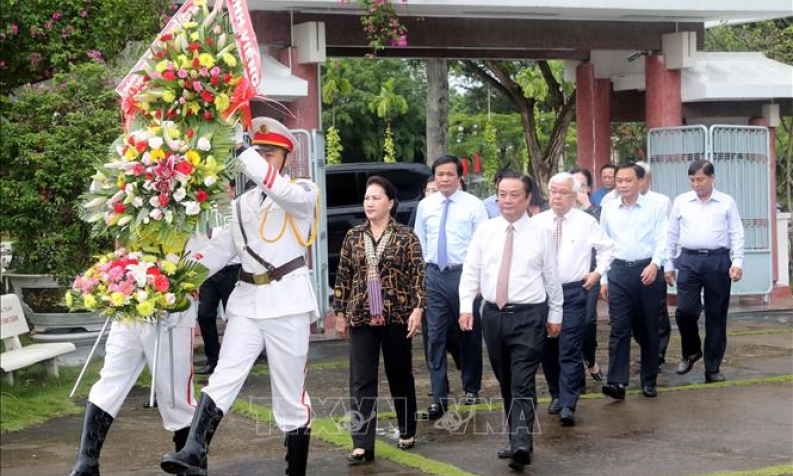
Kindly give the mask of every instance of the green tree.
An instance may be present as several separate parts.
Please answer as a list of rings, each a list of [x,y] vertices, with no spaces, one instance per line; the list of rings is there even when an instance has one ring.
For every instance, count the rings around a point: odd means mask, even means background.
[[[323,81],[322,92],[322,98],[323,104],[329,105],[329,110],[331,117],[331,124],[326,131],[326,151],[327,163],[332,164],[337,164],[341,163],[343,148],[339,131],[336,124],[335,106],[340,97],[348,96],[352,91],[352,83],[343,75],[343,71],[339,60],[328,60],[326,63],[326,73]]]
[[[370,111],[376,113],[379,118],[385,120],[386,125],[384,135],[383,149],[384,153],[384,161],[391,163],[396,162],[396,154],[391,127],[391,123],[394,118],[404,114],[408,111],[408,107],[406,99],[394,91],[394,79],[390,78],[382,86],[380,92],[377,96],[373,97],[369,104]]]

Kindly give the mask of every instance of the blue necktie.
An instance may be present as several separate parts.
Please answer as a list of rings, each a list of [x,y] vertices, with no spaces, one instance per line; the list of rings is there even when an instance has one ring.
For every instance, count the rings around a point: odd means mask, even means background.
[[[447,198],[444,201],[444,206],[440,222],[438,242],[438,265],[441,270],[446,269],[448,259],[447,254],[446,224],[449,207],[451,200]]]

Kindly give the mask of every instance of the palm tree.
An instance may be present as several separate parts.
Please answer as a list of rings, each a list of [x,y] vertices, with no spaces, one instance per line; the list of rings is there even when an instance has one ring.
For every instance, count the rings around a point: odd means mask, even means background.
[[[396,152],[391,131],[391,121],[395,118],[408,112],[408,105],[406,99],[394,90],[394,83],[393,79],[389,79],[382,85],[380,93],[372,98],[369,104],[369,108],[371,112],[375,112],[379,118],[385,120],[386,124],[383,147],[384,153],[384,161],[391,163],[396,162]]]

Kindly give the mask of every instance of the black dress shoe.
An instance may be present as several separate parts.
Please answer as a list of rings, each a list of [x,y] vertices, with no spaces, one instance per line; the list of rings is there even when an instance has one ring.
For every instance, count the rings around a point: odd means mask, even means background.
[[[517,448],[514,452],[510,461],[508,465],[512,469],[516,471],[522,471],[526,465],[531,465],[531,456],[529,451],[525,448]]]
[[[349,464],[353,466],[371,462],[375,459],[374,450],[364,450],[364,453],[358,453],[352,452],[347,455],[346,458]]]
[[[660,354],[659,357],[659,365],[662,365],[666,363],[665,356],[662,354]]]
[[[559,403],[559,402],[558,398],[553,398],[549,405],[547,410],[549,414],[558,414],[561,410],[562,409]]]
[[[702,354],[700,351],[699,353],[686,357],[682,358],[676,370],[676,373],[682,375],[688,373],[692,368],[695,362],[702,358]]]
[[[445,411],[442,405],[437,403],[433,403],[428,407],[427,414],[427,418],[430,420],[435,420],[439,419],[444,415]]]
[[[466,392],[465,395],[463,402],[464,405],[475,405],[481,402],[480,398],[478,397],[478,393],[474,392]]]
[[[502,450],[499,450],[497,454],[499,459],[511,459],[513,456],[513,452],[510,446]]]
[[[625,386],[620,384],[608,384],[603,386],[602,387],[602,393],[605,395],[617,400],[624,400],[626,395]]]
[[[210,375],[214,372],[215,368],[216,365],[210,365],[208,364],[199,368],[194,371],[194,374],[199,375]]]
[[[711,383],[724,382],[725,378],[723,374],[719,372],[715,372],[717,373],[705,373],[705,382],[707,383]]]
[[[657,396],[657,390],[655,386],[645,385],[642,388],[642,393],[645,397],[650,398],[656,398]]]
[[[559,414],[559,420],[563,426],[574,426],[575,422],[574,411],[568,407],[563,407]]]

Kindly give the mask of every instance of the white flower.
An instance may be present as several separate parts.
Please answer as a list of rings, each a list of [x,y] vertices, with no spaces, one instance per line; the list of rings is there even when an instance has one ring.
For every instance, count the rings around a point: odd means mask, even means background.
[[[141,161],[143,164],[143,165],[147,166],[151,165],[152,161],[151,160],[150,154],[147,150],[142,156]]]
[[[172,253],[168,253],[165,257],[166,260],[176,264],[178,264],[180,260],[180,257],[176,254]]]
[[[134,196],[135,194],[134,185],[130,183],[131,184],[126,184],[126,185],[124,189],[125,193],[130,196]]]
[[[140,302],[142,302],[148,299],[148,294],[146,291],[142,290],[138,290],[136,294],[136,299]]]
[[[186,191],[184,187],[179,187],[173,194],[173,198],[176,202],[180,202],[184,199],[186,195]]]
[[[205,186],[209,187],[213,185],[217,180],[217,176],[213,175],[208,175],[204,180],[204,182]]]
[[[154,264],[146,262],[140,262],[136,264],[127,265],[126,269],[127,269],[134,278],[136,282],[139,287],[145,286],[147,282],[147,270]]]
[[[170,210],[166,210],[164,214],[165,221],[169,224],[171,224],[173,220],[173,212]]]
[[[157,221],[161,220],[163,216],[163,212],[158,208],[154,208],[156,209],[151,210],[149,214],[149,216],[153,219]]]
[[[150,148],[154,150],[161,148],[163,144],[163,139],[159,137],[152,137],[148,142]]]
[[[211,148],[210,140],[205,137],[201,137],[198,141],[197,144],[197,148],[202,151],[209,151]]]
[[[158,195],[155,195],[149,198],[149,205],[156,208],[160,207],[161,203]]]
[[[117,192],[110,198],[109,203],[116,203],[121,201],[124,197],[125,193],[123,190],[120,190]]]
[[[185,213],[189,216],[198,215],[201,211],[200,204],[196,201],[186,201],[181,203],[186,209]]]
[[[176,301],[176,297],[174,293],[168,293],[165,295],[165,299],[167,303],[167,304],[171,305],[175,303]]]
[[[94,208],[104,204],[107,200],[105,197],[97,197],[86,203],[85,206],[87,208]]]
[[[140,197],[135,197],[132,202],[132,205],[137,208],[140,208],[143,204],[144,203],[142,198]]]
[[[129,215],[125,215],[118,221],[117,225],[119,226],[123,226],[129,223],[132,219],[133,218]]]

